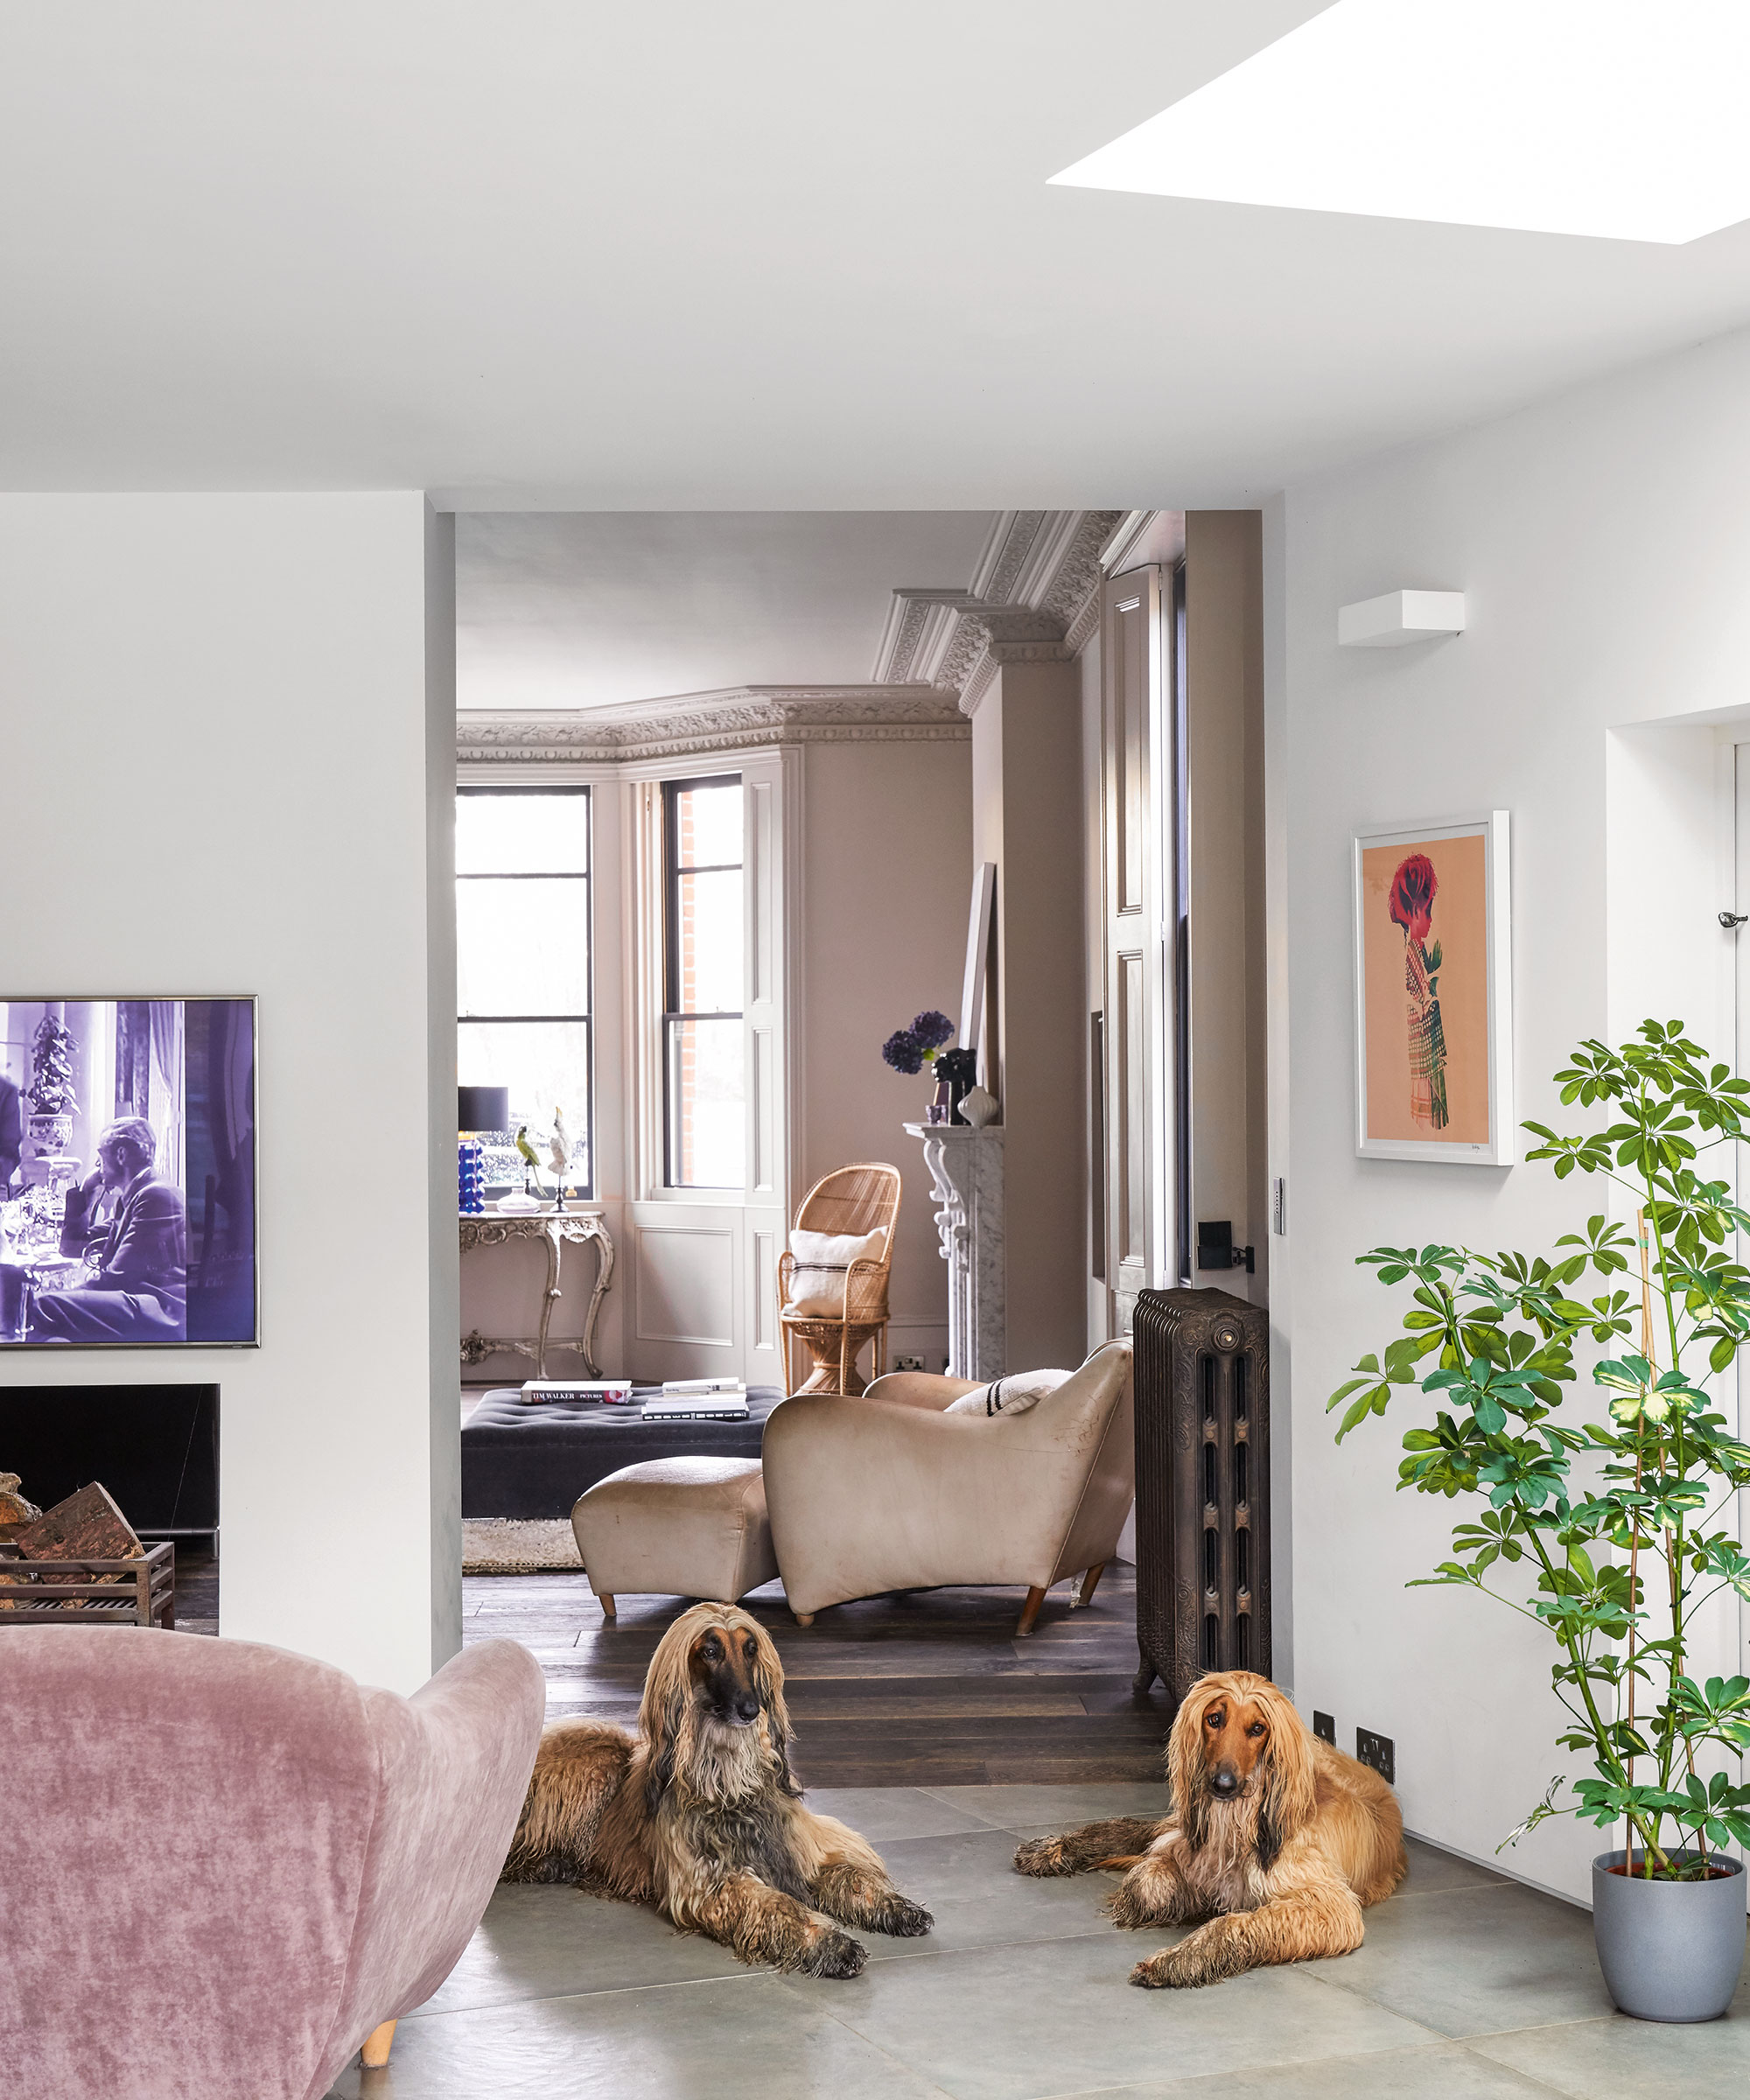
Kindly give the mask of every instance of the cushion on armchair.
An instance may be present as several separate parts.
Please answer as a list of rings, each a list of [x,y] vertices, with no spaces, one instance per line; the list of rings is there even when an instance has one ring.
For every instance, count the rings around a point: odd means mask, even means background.
[[[857,1260],[881,1261],[886,1249],[886,1228],[878,1228],[866,1235],[832,1235],[797,1228],[789,1235],[789,1250],[794,1264],[789,1277],[785,1309],[788,1313],[802,1318],[841,1318],[844,1312],[846,1270]]]
[[[1025,1413],[1074,1375],[1068,1369],[1049,1368],[1008,1375],[976,1387],[952,1401],[942,1412],[950,1415],[971,1415],[995,1418],[999,1415],[1013,1417]]]

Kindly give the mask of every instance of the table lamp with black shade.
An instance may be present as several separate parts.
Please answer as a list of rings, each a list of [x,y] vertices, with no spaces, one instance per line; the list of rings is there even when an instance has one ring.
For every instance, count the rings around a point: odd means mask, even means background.
[[[507,1087],[462,1085],[458,1087],[458,1211],[475,1215],[485,1210],[485,1149],[480,1132],[504,1132],[509,1123],[509,1097]]]

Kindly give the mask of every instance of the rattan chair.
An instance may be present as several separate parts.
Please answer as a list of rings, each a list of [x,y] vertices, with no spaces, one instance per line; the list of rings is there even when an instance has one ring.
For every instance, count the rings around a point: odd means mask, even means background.
[[[802,1204],[794,1222],[796,1228],[825,1234],[864,1236],[882,1227],[886,1232],[879,1258],[853,1261],[844,1272],[843,1310],[836,1317],[797,1314],[788,1306],[795,1259],[787,1249],[779,1262],[778,1294],[787,1387],[793,1391],[860,1396],[866,1387],[857,1363],[864,1345],[873,1344],[873,1376],[886,1370],[887,1291],[901,1188],[900,1171],[885,1163],[863,1163],[837,1169],[817,1182]],[[808,1349],[812,1368],[800,1388],[794,1385],[794,1345],[799,1340]]]

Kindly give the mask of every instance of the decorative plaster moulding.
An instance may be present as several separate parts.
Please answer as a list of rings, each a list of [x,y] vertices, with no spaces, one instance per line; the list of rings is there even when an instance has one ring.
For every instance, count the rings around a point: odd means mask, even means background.
[[[967,589],[908,585],[896,589],[873,671],[878,685],[921,684],[954,696],[962,714],[970,717],[1004,662],[1071,660],[1098,627],[1101,551],[1123,514],[1116,511],[1012,511],[999,514]]]
[[[1389,648],[1460,634],[1466,627],[1466,603],[1463,592],[1417,590],[1401,590],[1340,607],[1338,614],[1337,640],[1340,647]]]
[[[843,741],[962,741],[970,729],[953,698],[926,684],[746,688],[595,709],[534,712],[471,710],[458,716],[458,760],[463,766],[491,767],[532,763],[626,763],[810,742]]]

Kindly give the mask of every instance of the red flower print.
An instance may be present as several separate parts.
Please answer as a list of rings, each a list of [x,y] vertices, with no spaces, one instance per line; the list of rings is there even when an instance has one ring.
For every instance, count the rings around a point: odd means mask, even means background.
[[[1438,883],[1431,861],[1423,854],[1411,854],[1400,864],[1392,880],[1389,907],[1390,918],[1404,928],[1409,938],[1418,942],[1425,942],[1431,926],[1432,906]]]

